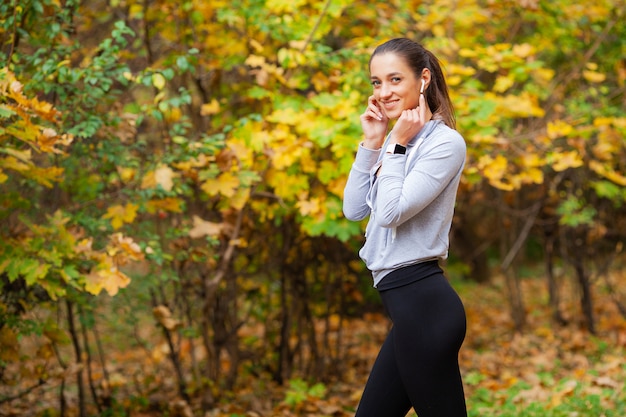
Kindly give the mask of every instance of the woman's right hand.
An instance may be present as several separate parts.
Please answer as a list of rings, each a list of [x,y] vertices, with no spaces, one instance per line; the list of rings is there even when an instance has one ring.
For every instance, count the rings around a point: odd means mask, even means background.
[[[362,127],[364,134],[363,147],[370,149],[379,149],[382,147],[387,131],[389,120],[379,107],[373,95],[368,98],[368,106],[365,112],[360,117]]]

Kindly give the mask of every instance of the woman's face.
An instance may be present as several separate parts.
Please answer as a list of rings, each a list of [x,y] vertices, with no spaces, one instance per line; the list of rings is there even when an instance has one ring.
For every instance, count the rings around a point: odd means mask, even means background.
[[[389,119],[397,119],[403,110],[414,108],[418,106],[419,100],[421,81],[417,78],[412,70],[405,61],[405,59],[393,53],[376,54],[372,59],[370,65],[370,75],[375,97],[380,107]]]

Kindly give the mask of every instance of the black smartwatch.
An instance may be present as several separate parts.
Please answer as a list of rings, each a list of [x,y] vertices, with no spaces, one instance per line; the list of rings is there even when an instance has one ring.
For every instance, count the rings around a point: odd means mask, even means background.
[[[396,143],[395,144],[391,144],[387,146],[386,151],[386,153],[391,154],[406,154],[406,147]]]

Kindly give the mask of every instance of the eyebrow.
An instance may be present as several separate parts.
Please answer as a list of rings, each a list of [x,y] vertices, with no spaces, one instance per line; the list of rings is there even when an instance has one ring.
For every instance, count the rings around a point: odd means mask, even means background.
[[[396,76],[402,76],[403,74],[399,72],[393,72],[386,75],[387,79],[388,78]],[[374,79],[378,79],[380,78],[376,76],[372,76],[369,78]]]

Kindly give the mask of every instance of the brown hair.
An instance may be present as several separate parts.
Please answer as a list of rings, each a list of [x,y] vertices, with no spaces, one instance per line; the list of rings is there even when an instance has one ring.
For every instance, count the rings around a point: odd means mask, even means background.
[[[375,49],[370,58],[370,64],[374,56],[388,53],[392,53],[404,59],[409,66],[414,72],[417,79],[420,79],[424,68],[428,68],[431,73],[431,81],[428,88],[425,92],[426,99],[434,117],[442,120],[448,126],[452,128],[456,128],[456,123],[453,106],[449,95],[447,85],[439,61],[432,52],[423,47],[421,44],[406,38],[397,38],[388,41],[380,45]]]

